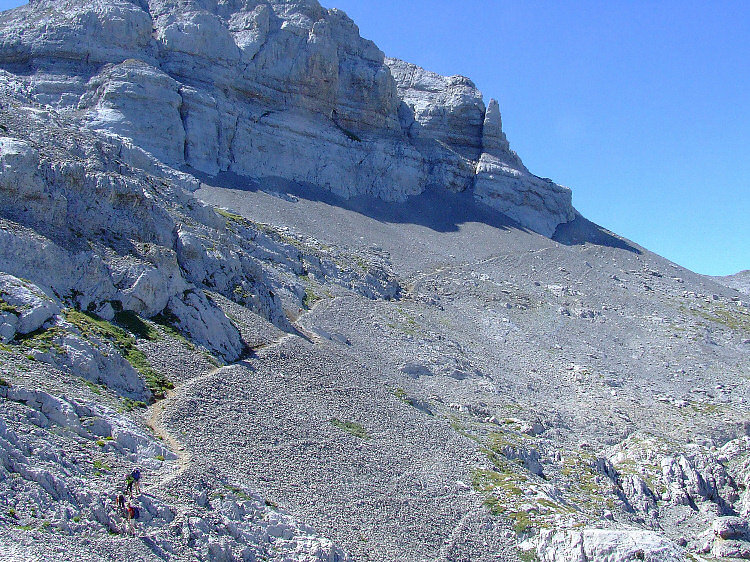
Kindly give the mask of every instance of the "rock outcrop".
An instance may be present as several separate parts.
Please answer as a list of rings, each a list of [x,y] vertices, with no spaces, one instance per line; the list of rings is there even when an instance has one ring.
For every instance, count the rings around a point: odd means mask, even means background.
[[[473,191],[477,200],[509,216],[523,226],[551,237],[557,225],[575,218],[569,190],[530,174],[511,150],[502,131],[499,108],[493,99],[487,107],[472,81],[461,76],[443,77],[397,59],[387,59],[373,43],[361,38],[357,27],[341,10],[323,8],[314,0],[278,0],[231,2],[152,0],[146,3],[123,0],[62,1],[40,0],[2,15],[0,19],[0,67],[23,77],[19,88],[37,102],[65,112],[85,128],[130,140],[170,167],[188,167],[207,174],[229,171],[252,177],[276,176],[325,188],[344,197],[364,195],[400,202],[433,186],[455,191]]]
[[[676,545],[657,533],[636,529],[586,529],[582,531],[555,532],[550,530],[542,530],[534,541],[539,558],[543,562],[578,562],[590,560],[606,560],[610,562],[625,562],[635,560],[641,560],[649,562],[680,562],[684,560],[684,552]]]

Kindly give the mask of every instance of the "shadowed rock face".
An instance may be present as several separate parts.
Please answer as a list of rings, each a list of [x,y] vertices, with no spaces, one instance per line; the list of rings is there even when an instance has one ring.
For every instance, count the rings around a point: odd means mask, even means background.
[[[443,77],[397,59],[387,59],[372,42],[361,38],[357,27],[341,10],[323,8],[315,1],[246,1],[94,0],[86,2],[40,0],[2,15],[0,22],[0,66],[25,77],[24,87],[34,100],[70,112],[87,128],[129,138],[168,165],[189,167],[213,175],[225,170],[253,177],[275,176],[322,187],[344,197],[367,195],[390,201],[403,201],[433,185],[453,191],[473,191],[477,200],[509,216],[523,226],[550,237],[558,224],[574,219],[569,190],[530,174],[509,147],[501,128],[499,107],[493,99],[487,109],[480,93],[467,77]]]

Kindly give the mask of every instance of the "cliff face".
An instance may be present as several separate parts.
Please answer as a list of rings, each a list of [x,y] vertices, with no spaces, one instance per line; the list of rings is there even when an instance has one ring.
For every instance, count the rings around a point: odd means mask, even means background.
[[[530,174],[509,147],[502,130],[499,109],[494,99],[487,108],[473,82],[461,76],[445,78],[396,59],[387,59],[372,42],[361,38],[357,27],[341,10],[323,8],[316,1],[96,0],[84,2],[39,0],[1,16],[0,65],[11,73],[23,76],[24,91],[35,101],[66,112],[87,128],[131,139],[170,167],[187,166],[208,174],[229,171],[252,177],[274,176],[323,187],[341,196],[369,195],[389,201],[403,201],[433,185],[453,191],[473,191],[476,199],[506,214],[522,226],[550,236],[558,224],[574,219],[570,190]]]

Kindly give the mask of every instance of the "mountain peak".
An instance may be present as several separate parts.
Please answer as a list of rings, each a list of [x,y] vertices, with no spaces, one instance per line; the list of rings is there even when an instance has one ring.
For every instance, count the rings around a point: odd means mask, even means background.
[[[574,219],[570,191],[530,174],[509,147],[502,130],[498,104],[490,104],[489,113],[473,81],[463,76],[444,77],[396,59],[387,59],[373,43],[360,37],[358,28],[341,10],[326,10],[313,0],[296,1],[114,0],[81,2],[40,0],[3,16],[0,65],[24,77],[26,92],[35,101],[76,116],[83,127],[131,140],[170,166],[212,174],[227,171],[250,177],[274,176],[325,188],[343,197],[366,195],[397,203],[435,186],[455,192],[474,192],[476,200],[507,215],[524,227],[551,237],[557,225]]]

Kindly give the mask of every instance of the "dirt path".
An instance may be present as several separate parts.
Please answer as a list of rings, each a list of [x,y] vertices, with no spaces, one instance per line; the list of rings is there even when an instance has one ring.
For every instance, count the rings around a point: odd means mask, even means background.
[[[235,363],[218,367],[184,382],[168,392],[165,398],[158,401],[150,406],[146,423],[157,437],[161,439],[177,457],[177,465],[168,475],[148,487],[144,487],[144,491],[151,491],[162,487],[178,477],[189,468],[191,457],[190,453],[184,446],[165,426],[163,422],[163,417],[167,407],[171,404],[191,386],[200,381],[215,375],[223,369],[232,367]],[[299,321],[313,311],[322,303],[333,299],[324,299],[315,303],[312,307],[297,318],[293,324],[298,333],[317,345],[322,342],[322,338],[317,334],[308,330]],[[279,345],[294,335],[287,333],[266,344],[260,346],[253,349],[254,354],[263,349]]]

